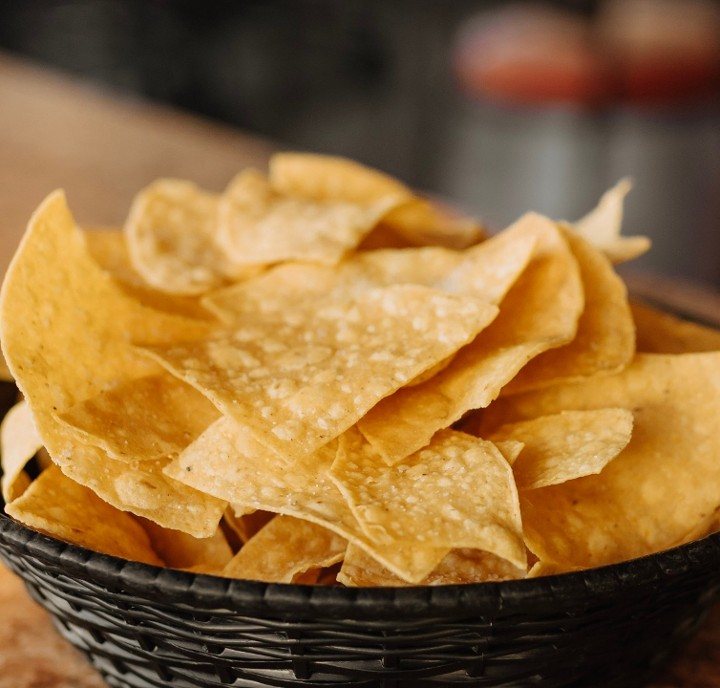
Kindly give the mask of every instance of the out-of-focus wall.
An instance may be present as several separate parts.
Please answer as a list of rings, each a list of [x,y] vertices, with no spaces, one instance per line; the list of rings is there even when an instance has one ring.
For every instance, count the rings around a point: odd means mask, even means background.
[[[159,100],[269,136],[285,146],[350,156],[399,176],[412,185],[447,198],[499,229],[530,208],[571,221],[590,209],[603,191],[625,175],[635,182],[626,206],[626,232],[650,234],[656,248],[639,263],[652,270],[720,284],[720,126],[717,73],[697,68],[703,58],[718,68],[717,52],[698,56],[697,45],[720,44],[715,19],[719,4],[713,0],[591,0],[507,2],[475,0],[252,0],[200,3],[195,0],[0,0],[0,48],[82,75],[132,96]],[[661,98],[638,97],[638,82]],[[699,11],[700,23],[688,21]]]

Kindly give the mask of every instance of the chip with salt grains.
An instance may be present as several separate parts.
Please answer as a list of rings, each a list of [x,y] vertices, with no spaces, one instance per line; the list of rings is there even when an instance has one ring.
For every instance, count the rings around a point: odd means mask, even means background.
[[[66,462],[62,468],[67,477],[89,488],[101,498],[118,509],[146,518],[165,528],[182,531],[195,537],[210,537],[216,530],[226,507],[226,503],[210,495],[192,488],[167,476],[163,471],[170,459],[133,462],[119,461],[111,458],[99,448],[88,444],[75,443],[71,461]]]
[[[144,342],[161,342],[199,336],[209,328],[206,322],[163,313],[143,306],[125,294],[89,255],[82,232],[75,224],[62,192],[55,192],[48,197],[36,211],[6,274],[0,294],[0,319],[3,352],[19,388],[24,393],[43,443],[57,463],[72,461],[74,438],[56,416],[73,405],[116,385],[119,380],[151,374],[161,368],[132,348],[131,341],[135,337]]]
[[[628,306],[626,288],[611,265],[645,250],[647,238],[620,236],[626,181],[606,193],[595,210],[572,226],[530,212],[498,235],[485,239],[478,223],[417,194],[390,176],[338,157],[288,153],[272,156],[268,175],[245,170],[218,194],[178,180],[160,180],[139,192],[123,232],[76,228],[61,191],[49,196],[34,215],[0,292],[0,340],[10,373],[26,398],[25,421],[6,420],[3,444],[8,511],[32,527],[97,550],[190,571],[302,584],[440,585],[510,579],[581,569],[656,551],[718,528],[720,469],[715,468],[720,353],[684,354],[687,349],[716,350],[712,334]],[[53,460],[33,482],[21,469],[32,453]],[[672,352],[661,355],[636,354],[636,348]]]
[[[537,239],[532,259],[499,305],[500,311],[497,318],[470,343],[458,352],[448,366],[432,379],[422,384],[400,390],[380,402],[358,422],[361,432],[389,464],[399,461],[429,443],[435,432],[450,426],[470,410],[486,407],[532,358],[549,349],[570,342],[577,332],[578,321],[584,305],[584,294],[577,263],[562,233],[552,221],[539,215],[527,214],[509,231],[526,232]]]
[[[301,309],[313,311],[324,304],[354,299],[370,289],[402,284],[415,284],[438,288],[442,280],[456,268],[462,259],[462,254],[438,247],[424,247],[416,249],[382,250],[352,254],[334,266],[296,261],[285,262],[269,269],[259,276],[210,293],[202,299],[203,305],[225,323],[232,324],[261,315],[280,314]]]
[[[231,261],[238,265],[261,266],[288,260],[304,260],[329,264],[335,264],[349,251],[357,246],[387,212],[398,204],[396,196],[388,196],[362,204],[339,201],[316,201],[278,193],[261,173],[249,169],[239,174],[222,194],[219,204],[217,232],[217,241]]]
[[[634,426],[630,442],[599,474],[580,478],[557,485],[522,492],[521,500],[526,543],[542,562],[553,563],[568,569],[597,566],[640,556],[680,544],[692,529],[720,507],[720,437],[716,431],[720,394],[720,352],[670,355],[638,354],[630,366],[620,373],[499,399],[484,412],[479,432],[488,437],[497,426],[570,410],[593,410],[611,406],[633,410]]]
[[[134,462],[165,458],[177,454],[218,418],[219,413],[211,402],[194,388],[163,370],[159,374],[119,382],[117,386],[76,404],[58,416],[78,435],[81,442],[99,447],[113,459]]]
[[[500,301],[527,266],[536,244],[535,233],[523,223],[463,252],[433,246],[402,249],[389,249],[355,253],[334,266],[294,261],[282,263],[258,276],[210,293],[203,298],[202,304],[224,322],[230,324],[257,316],[304,309],[313,311],[324,303],[352,299],[373,288],[404,284],[414,284],[434,288],[452,294],[478,297],[493,303]]]
[[[293,516],[322,526],[363,548],[395,574],[411,582],[417,582],[429,574],[447,553],[447,549],[439,547],[419,547],[414,543],[395,543],[391,546],[378,545],[366,536],[337,487],[327,475],[337,453],[337,442],[332,442],[313,453],[288,462],[279,461],[270,451],[258,451],[258,444],[245,428],[228,417],[222,417],[165,468],[166,475],[227,501],[265,511]]]
[[[357,430],[351,430],[340,437],[338,452],[328,474],[343,494],[362,529],[373,542],[389,545],[399,542],[416,543],[421,546],[483,549],[506,559],[519,567],[525,567],[525,550],[523,545],[518,496],[511,467],[493,443],[448,429],[438,433],[430,444],[400,463],[389,467]]]
[[[133,266],[149,285],[162,292],[183,295],[200,294],[225,282],[228,276],[239,276],[243,274],[229,259],[216,243],[216,230],[220,196],[201,189],[187,180],[162,179],[154,182],[144,189],[135,197],[124,228],[130,258]]]
[[[459,349],[493,320],[498,307],[475,298],[457,297],[417,285],[398,285],[364,292],[355,300],[326,306],[313,313],[311,329],[301,313],[291,313],[282,318],[270,317],[193,342],[140,349],[169,370],[205,394],[223,413],[248,427],[258,440],[281,455],[295,457],[312,452],[349,428],[380,400]]]

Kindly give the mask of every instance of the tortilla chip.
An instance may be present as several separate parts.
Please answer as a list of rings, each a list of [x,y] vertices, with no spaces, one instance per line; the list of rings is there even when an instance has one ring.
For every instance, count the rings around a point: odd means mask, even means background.
[[[391,546],[378,545],[368,538],[360,527],[339,490],[326,474],[335,458],[338,443],[326,445],[314,453],[289,462],[279,460],[266,450],[264,455],[257,450],[257,443],[244,427],[223,416],[165,468],[166,474],[191,486],[225,500],[263,510],[296,517],[322,526],[361,547],[394,573],[405,580],[416,582],[428,575],[447,553],[447,549],[420,547],[405,543],[395,543]]]
[[[117,386],[71,407],[59,416],[71,428],[82,442],[101,448],[113,459],[132,462],[159,459],[178,454],[219,416],[217,409],[198,391],[163,370],[160,374],[119,382]]]
[[[535,489],[598,473],[629,443],[632,434],[633,416],[629,410],[617,408],[581,411],[566,411],[529,420],[506,424],[489,434],[486,439],[496,442],[516,441],[524,445],[512,465],[518,489],[523,490]]]
[[[161,557],[165,565],[174,568],[217,574],[225,567],[232,558],[233,554],[228,542],[220,528],[213,534],[206,538],[197,538],[180,531],[164,528],[146,519],[138,519],[149,538],[154,551]]]
[[[398,542],[410,542],[422,546],[483,549],[504,558],[521,568],[526,564],[517,494],[511,468],[494,445],[466,434],[447,430],[437,434],[431,445],[392,467],[388,466],[356,430],[351,430],[340,437],[339,451],[328,473],[345,497],[359,524],[371,540],[388,545]]]
[[[192,343],[141,349],[206,395],[225,414],[248,427],[260,442],[286,457],[296,457],[312,452],[353,425],[372,405],[467,343],[495,317],[498,308],[477,299],[456,297],[419,286],[403,285],[365,292],[354,301],[329,306],[316,312],[311,331],[305,319],[291,312],[282,320],[271,318]]]
[[[89,488],[105,501],[117,508],[148,519],[163,527],[184,532],[199,538],[211,537],[215,532],[226,507],[226,502],[192,488],[165,475],[163,471],[169,459],[131,463],[113,460],[98,447],[78,443],[73,450],[72,460],[62,466],[63,473],[76,482]]]
[[[307,153],[281,152],[273,155],[269,163],[269,182],[275,191],[290,196],[300,197],[320,202],[339,201],[364,205],[385,198],[393,198],[400,202],[414,199],[414,194],[407,186],[390,176],[349,159],[335,156]]]
[[[505,559],[481,550],[465,549],[457,549],[451,551],[419,585],[449,585],[518,579],[526,577],[526,570],[515,566]],[[341,568],[337,578],[343,585],[356,587],[366,586],[406,587],[410,584],[390,572],[360,548],[350,544],[348,548]]]
[[[499,302],[518,278],[530,259],[537,242],[534,222],[523,222],[465,252],[460,252],[438,247],[428,247],[398,250],[382,250],[353,254],[334,266],[294,262],[283,263],[254,278],[208,294],[202,301],[203,305],[225,323],[231,324],[257,316],[298,310],[313,311],[326,302],[353,299],[373,288],[404,284],[422,285],[458,295],[475,296],[494,303]]]
[[[4,417],[0,426],[0,454],[2,469],[2,495],[5,502],[10,502],[21,494],[29,483],[28,479],[22,475],[26,465],[41,448],[42,442],[37,432],[30,408],[23,399],[12,407]]]
[[[121,290],[131,298],[150,308],[190,318],[211,319],[211,315],[200,304],[199,299],[195,296],[186,296],[161,292],[151,287],[132,266],[126,243],[124,230],[108,228],[92,229],[82,228],[88,252],[97,265],[109,274]]]
[[[51,466],[34,481],[21,497],[6,505],[6,512],[15,519],[32,528],[74,544],[96,551],[131,560],[157,565],[163,563],[154,551],[144,530],[131,516],[114,508],[99,498],[90,490],[65,477],[57,466]]]
[[[483,236],[482,228],[476,220],[464,217],[427,199],[420,198],[408,187],[390,176],[351,160],[327,155],[285,152],[272,155],[269,166],[269,180],[274,189],[285,194],[318,201],[338,201],[361,204],[372,203],[384,198],[394,198],[397,204],[380,222],[363,244],[364,248],[382,248],[398,246],[417,246],[434,245],[452,248],[465,248],[479,241]]]
[[[38,433],[55,462],[71,462],[75,443],[72,434],[55,417],[72,406],[113,386],[120,380],[152,374],[161,368],[132,348],[131,341],[135,338],[145,342],[175,341],[198,336],[207,331],[208,324],[159,312],[142,306],[124,294],[88,254],[82,233],[75,225],[61,192],[55,192],[46,199],[36,212],[8,269],[0,294],[0,337],[7,362],[33,413]],[[69,355],[79,363],[68,366]]]
[[[603,194],[596,208],[579,220],[572,224],[572,229],[587,241],[603,251],[613,263],[620,263],[634,259],[649,250],[651,243],[648,237],[642,236],[621,236],[624,199],[632,187],[631,181],[626,178],[621,180],[613,187]]]
[[[631,308],[636,328],[637,351],[645,353],[683,353],[720,351],[720,331],[704,325],[684,319],[642,303],[632,303]]]
[[[469,410],[486,407],[529,360],[550,348],[568,343],[576,334],[578,319],[585,303],[577,264],[556,224],[538,215],[530,214],[519,220],[536,232],[538,242],[535,256],[501,303],[499,316],[471,343],[460,350],[449,365],[436,376],[424,383],[400,390],[380,402],[359,421],[358,426],[363,434],[389,464],[397,462],[426,445],[437,430],[449,427]]]
[[[720,420],[720,353],[698,353],[673,355],[640,354],[628,368],[618,374],[499,399],[484,411],[482,435],[487,435],[498,425],[565,411],[615,407],[633,409],[634,427],[630,444],[597,475],[580,478],[561,484],[523,492],[521,500],[526,543],[542,562],[552,562],[570,569],[597,566],[640,556],[674,546],[720,506],[720,437],[716,431]]]
[[[281,194],[274,189],[263,175],[253,170],[247,170],[240,173],[230,184],[221,198],[219,209],[218,241],[233,263],[240,265],[266,265],[288,260],[303,260],[335,265],[349,250],[354,248],[388,211],[399,202],[393,195],[363,204],[358,204],[341,201],[319,201]]]
[[[353,254],[334,266],[297,262],[283,263],[254,278],[208,294],[202,301],[203,305],[225,323],[233,324],[262,315],[279,314],[300,310],[311,315],[320,307],[329,303],[355,299],[371,289],[403,284],[415,284],[438,288],[438,284],[462,261],[461,253],[433,247],[419,249],[387,250]]]
[[[292,583],[298,575],[306,573],[311,570],[330,566],[342,560],[347,546],[347,540],[319,525],[290,516],[280,516],[273,519],[250,539],[224,568],[222,575],[229,577],[273,582]]]
[[[542,353],[526,365],[503,389],[503,393],[514,393],[596,374],[605,374],[618,371],[629,363],[635,352],[635,328],[629,305],[626,287],[606,257],[583,239],[566,230],[565,237],[578,263],[585,296],[585,305],[578,321],[576,336],[569,343]]]
[[[234,267],[217,243],[219,196],[202,190],[191,182],[172,179],[160,179],[151,184],[136,195],[124,228],[129,254],[133,267],[149,285],[161,292],[183,295],[200,294],[223,283],[234,271]]]

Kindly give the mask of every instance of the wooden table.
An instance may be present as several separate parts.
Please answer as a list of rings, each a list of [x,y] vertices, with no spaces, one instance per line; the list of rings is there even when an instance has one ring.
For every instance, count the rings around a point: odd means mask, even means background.
[[[149,181],[162,176],[175,176],[192,180],[210,189],[220,190],[237,171],[246,166],[264,166],[273,146],[251,135],[156,106],[120,99],[96,88],[0,56],[0,276],[5,269],[33,209],[53,188],[64,187],[78,223],[92,225],[118,225],[123,221],[134,193]],[[0,688],[100,688],[102,681],[77,653],[54,632],[46,615],[31,601],[16,578],[0,566]],[[714,610],[698,635],[678,652],[673,662],[656,678],[651,688],[720,688],[720,608]],[[663,291],[703,315],[720,319],[720,296],[689,286],[662,282]],[[658,284],[648,277],[637,280],[638,289],[656,289]]]

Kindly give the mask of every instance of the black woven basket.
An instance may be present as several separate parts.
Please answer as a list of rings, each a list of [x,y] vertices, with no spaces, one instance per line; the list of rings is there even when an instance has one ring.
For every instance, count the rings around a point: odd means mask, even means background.
[[[188,573],[136,563],[96,553],[43,536],[2,515],[0,519],[0,558],[24,580],[33,597],[50,612],[60,633],[85,654],[110,685],[119,688],[253,686],[381,686],[387,688],[438,686],[641,686],[673,648],[695,630],[720,592],[720,534],[656,555],[594,570],[519,581],[416,588],[352,588],[267,584]]]

